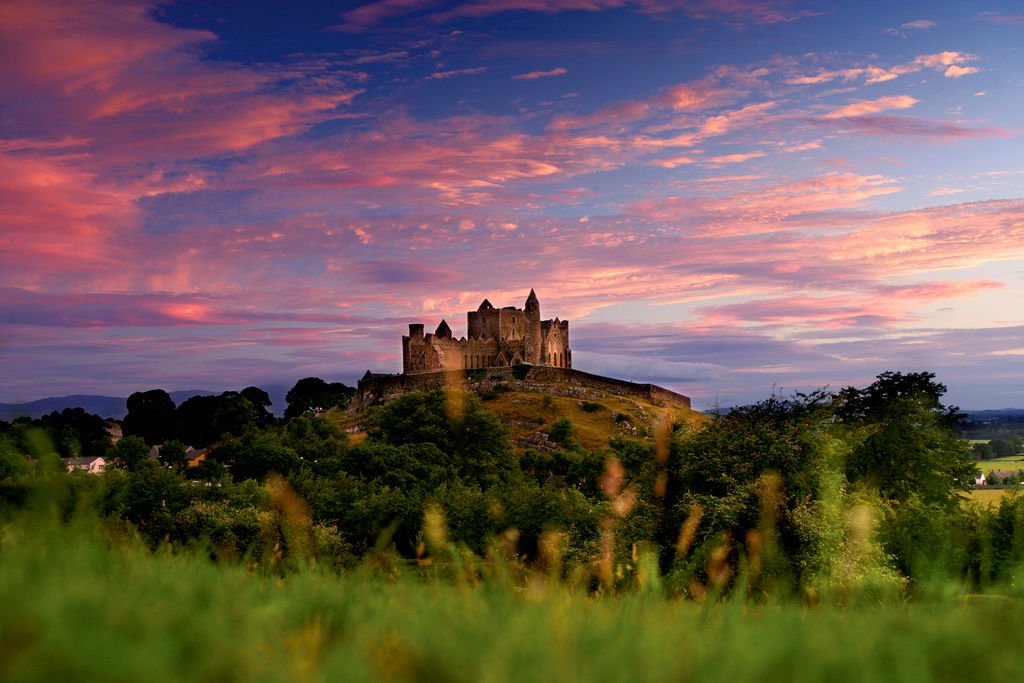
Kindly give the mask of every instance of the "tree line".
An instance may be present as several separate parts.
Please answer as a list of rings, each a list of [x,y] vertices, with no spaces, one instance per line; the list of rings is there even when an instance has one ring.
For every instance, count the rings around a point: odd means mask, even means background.
[[[743,572],[755,577],[747,588],[867,585],[895,591],[933,574],[984,584],[1005,580],[1023,554],[1024,504],[1012,496],[995,509],[963,503],[976,475],[970,444],[957,436],[958,410],[941,402],[946,390],[933,374],[886,372],[868,387],[777,396],[719,415],[702,426],[664,425],[655,439],[612,438],[604,448],[587,450],[572,438],[572,422],[562,417],[551,425],[550,449],[514,453],[508,427],[475,396],[442,391],[409,394],[367,410],[361,419],[365,437],[356,442],[320,411],[347,401],[352,389],[313,378],[302,379],[289,393],[285,420],[273,419],[266,394],[255,388],[186,400],[178,407],[160,390],[131,395],[121,438],[115,446],[99,437],[100,418],[67,411],[35,421],[0,425],[0,515],[26,508],[59,480],[67,487],[61,507],[69,516],[87,500],[104,519],[133,527],[153,544],[208,542],[215,557],[251,560],[289,553],[289,519],[306,518],[310,532],[304,543],[326,561],[342,566],[384,553],[397,562],[419,563],[430,553],[425,510],[442,518],[448,541],[480,558],[502,551],[521,563],[557,563],[563,572],[585,572],[597,586],[627,586],[639,580],[640,557],[653,558],[658,574],[681,594],[733,586]],[[65,472],[57,455],[103,451],[114,466],[100,478]],[[201,467],[189,467],[182,457],[186,446],[211,447]],[[148,457],[154,444],[161,444],[159,461]]]

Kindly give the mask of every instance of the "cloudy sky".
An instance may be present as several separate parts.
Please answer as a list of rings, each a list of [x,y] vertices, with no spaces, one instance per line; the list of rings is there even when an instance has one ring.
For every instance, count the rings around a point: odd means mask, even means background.
[[[867,383],[882,370],[935,371],[954,402],[968,408],[1024,407],[1024,11],[1019,1],[619,0],[393,0],[254,3],[243,1],[0,0],[0,402],[71,393],[123,394],[152,387],[225,389],[310,376],[352,382],[366,370],[400,371],[400,337],[410,321],[434,327],[443,318],[464,335],[466,312],[483,300],[519,307],[534,286],[546,317],[569,318],[576,368],[666,386],[692,396],[697,407],[750,402],[778,390]]]

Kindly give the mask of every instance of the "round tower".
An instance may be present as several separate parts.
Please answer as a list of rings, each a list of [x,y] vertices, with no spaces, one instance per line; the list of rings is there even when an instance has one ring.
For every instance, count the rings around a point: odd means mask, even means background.
[[[532,288],[525,303],[524,310],[526,321],[525,348],[525,363],[537,365],[541,363],[541,317],[539,300]]]

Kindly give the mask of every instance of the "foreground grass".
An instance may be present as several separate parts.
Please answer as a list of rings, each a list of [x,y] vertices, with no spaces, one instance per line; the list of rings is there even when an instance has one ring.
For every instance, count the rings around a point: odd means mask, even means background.
[[[512,581],[491,580],[470,589],[447,580],[383,577],[366,569],[340,576],[309,567],[277,578],[243,566],[215,564],[196,551],[150,553],[132,541],[111,542],[89,526],[17,525],[0,527],[0,681],[323,681],[654,681],[669,680],[752,681],[1017,680],[1022,659],[1018,639],[1024,625],[1024,604],[1008,597],[956,598],[922,604],[873,604],[844,609],[828,606],[810,608],[796,601],[763,605],[710,601],[702,603],[669,600],[652,593],[598,598],[557,586],[527,588]]]

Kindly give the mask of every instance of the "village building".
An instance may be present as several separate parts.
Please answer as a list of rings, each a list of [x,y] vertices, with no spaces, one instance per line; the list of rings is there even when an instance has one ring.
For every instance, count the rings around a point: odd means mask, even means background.
[[[70,457],[62,459],[69,473],[79,470],[92,474],[101,474],[105,469],[107,464],[105,458],[98,456],[90,457]]]

